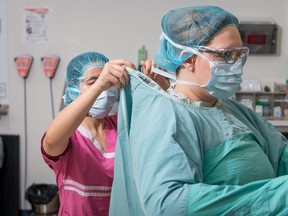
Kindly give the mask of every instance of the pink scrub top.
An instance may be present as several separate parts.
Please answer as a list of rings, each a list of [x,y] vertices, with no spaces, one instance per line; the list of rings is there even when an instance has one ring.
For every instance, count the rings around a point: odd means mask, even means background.
[[[105,118],[106,136],[106,141],[107,149],[104,153],[99,143],[94,137],[90,131],[80,125],[78,129],[74,132],[70,138],[68,146],[64,153],[56,157],[49,156],[43,149],[43,135],[41,149],[44,160],[55,173],[56,177],[56,181],[59,189],[60,207],[58,214],[59,216],[66,215],[84,216],[85,215],[108,215],[112,183],[113,179],[114,163],[115,148],[117,137],[117,116],[113,115]]]

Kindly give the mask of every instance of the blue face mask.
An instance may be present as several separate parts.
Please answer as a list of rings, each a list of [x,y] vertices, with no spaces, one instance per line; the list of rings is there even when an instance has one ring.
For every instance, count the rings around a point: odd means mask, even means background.
[[[214,64],[210,62],[211,71],[211,75],[210,80],[206,86],[204,88],[213,96],[217,98],[224,99],[226,99],[232,96],[238,91],[240,90],[240,86],[242,82],[243,67],[241,62],[237,62],[233,64],[221,63],[223,64],[219,63]]]
[[[98,97],[91,108],[89,112],[91,115],[93,117],[98,119],[103,118],[112,113],[110,113],[111,111],[116,110],[115,105],[119,101],[120,93],[120,89],[116,87],[112,87],[107,90],[102,92]]]
[[[209,92],[209,94],[217,98],[222,99],[226,99],[232,96],[238,91],[240,90],[240,86],[242,81],[243,67],[242,63],[239,61],[240,62],[236,62],[233,64],[229,64],[221,62],[209,62],[210,64],[211,74],[210,79],[207,85],[200,85],[196,83],[185,81],[180,80],[176,80],[176,83],[184,85],[197,86],[201,87],[205,89]]]

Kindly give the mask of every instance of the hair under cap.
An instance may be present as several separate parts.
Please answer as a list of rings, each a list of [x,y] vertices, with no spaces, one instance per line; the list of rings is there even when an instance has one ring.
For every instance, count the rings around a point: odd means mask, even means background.
[[[72,102],[74,99],[78,97],[80,88],[80,79],[78,78],[84,77],[87,72],[88,71],[93,68],[103,68],[104,66],[109,60],[107,57],[100,53],[96,52],[85,52],[73,58],[69,63],[67,67],[66,74],[66,82],[67,86],[65,92],[64,100],[64,104],[65,106]]]
[[[161,23],[162,31],[169,39],[178,44],[189,47],[202,46],[209,42],[213,37],[226,26],[233,25],[238,28],[238,19],[231,13],[217,6],[194,6],[196,7],[191,7],[175,9],[168,12],[162,17]],[[155,64],[164,69],[173,72],[187,59],[195,53],[191,53],[184,55],[181,54],[182,50],[174,46],[164,37],[162,37],[159,42],[154,59]]]

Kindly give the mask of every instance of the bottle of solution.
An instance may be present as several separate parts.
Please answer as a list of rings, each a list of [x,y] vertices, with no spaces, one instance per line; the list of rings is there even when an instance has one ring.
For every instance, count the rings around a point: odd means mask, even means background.
[[[263,116],[270,116],[271,115],[270,104],[267,102],[262,102],[263,110]]]
[[[138,70],[141,71],[142,65],[141,66],[141,61],[143,61],[147,60],[147,50],[144,45],[138,50]]]
[[[275,106],[273,112],[273,116],[276,118],[280,118],[282,115],[282,111],[280,106]]]
[[[286,102],[285,101],[284,113],[285,119],[288,119],[288,103]]]
[[[261,102],[256,102],[255,111],[257,113],[262,116],[263,116],[263,106]]]

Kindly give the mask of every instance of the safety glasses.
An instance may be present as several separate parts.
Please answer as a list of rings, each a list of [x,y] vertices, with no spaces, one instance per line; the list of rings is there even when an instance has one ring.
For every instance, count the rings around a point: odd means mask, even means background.
[[[239,61],[244,65],[247,59],[247,57],[249,53],[249,49],[246,47],[240,47],[224,49],[225,48],[221,48],[215,49],[217,48],[212,48],[204,46],[197,46],[199,47],[195,47],[195,49],[207,58],[212,61],[221,62],[229,64],[234,64],[234,63]]]

